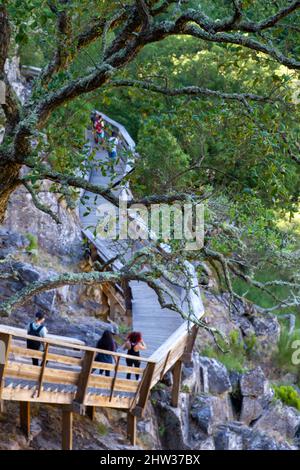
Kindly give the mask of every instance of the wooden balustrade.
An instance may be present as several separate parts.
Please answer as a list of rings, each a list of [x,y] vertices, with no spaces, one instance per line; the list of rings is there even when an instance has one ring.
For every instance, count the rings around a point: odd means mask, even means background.
[[[65,341],[59,341],[33,337],[23,334],[13,335],[3,332],[0,337],[5,344],[9,345],[6,351],[5,364],[0,368],[2,388],[0,399],[45,402],[54,402],[58,404],[74,403],[83,405],[87,404],[100,407],[104,402],[108,406],[120,408],[126,408],[136,395],[140,381],[126,379],[126,373],[138,374],[143,378],[149,359],[140,357],[141,367],[130,367],[126,365],[126,358],[137,358],[122,353],[110,352],[76,344],[70,344]],[[27,339],[33,339],[40,342],[44,347],[44,351],[27,349],[21,342]],[[98,352],[112,356],[112,363],[104,363],[95,361],[95,356]],[[32,359],[39,360],[39,365],[32,365]],[[111,376],[100,375],[100,370],[104,374],[108,371]]]
[[[5,345],[4,357],[5,363],[0,365],[0,400],[20,401],[20,420],[22,429],[28,436],[30,431],[30,402],[55,404],[62,406],[63,448],[69,450],[72,446],[72,423],[74,410],[92,417],[96,406],[128,410],[128,434],[132,445],[136,440],[136,418],[142,416],[152,387],[161,380],[167,371],[173,370],[173,387],[171,401],[173,406],[178,406],[182,361],[191,351],[196,334],[196,326],[190,328],[187,322],[180,326],[150,358],[139,357],[140,367],[129,367],[126,363],[126,358],[137,359],[122,353],[105,351],[79,344],[71,343],[65,340],[32,337],[22,333],[13,333],[0,326],[0,342]],[[43,351],[27,349],[25,341],[28,339],[39,341],[43,347]],[[97,362],[95,358],[97,353],[109,354],[112,358],[112,363]],[[139,380],[126,379],[129,372],[132,376],[139,375]],[[38,360],[39,365],[32,365],[32,359]]]

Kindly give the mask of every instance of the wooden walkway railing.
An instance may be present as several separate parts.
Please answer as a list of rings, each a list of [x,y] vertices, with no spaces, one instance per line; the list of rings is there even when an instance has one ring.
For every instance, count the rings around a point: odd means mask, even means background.
[[[152,387],[161,380],[167,371],[173,369],[174,381],[172,396],[172,404],[177,407],[180,385],[181,361],[186,359],[186,354],[190,353],[195,335],[195,325],[189,332],[186,323],[180,327],[158,351],[149,358],[139,357],[140,367],[130,367],[126,365],[126,358],[136,359],[136,357],[117,352],[108,352],[85,346],[58,340],[31,337],[25,334],[7,332],[6,326],[0,327],[0,343],[4,352],[3,362],[0,366],[0,401],[20,401],[20,420],[23,431],[28,435],[30,430],[30,403],[48,403],[62,406],[63,416],[62,442],[64,448],[70,449],[72,445],[71,439],[72,433],[70,428],[72,421],[71,417],[74,412],[91,415],[95,407],[110,407],[127,411],[128,415],[128,436],[134,445],[136,436],[136,418],[142,416]],[[43,351],[27,349],[25,342],[29,339],[40,342],[43,346]],[[104,363],[95,361],[95,357],[98,352],[111,356],[114,363]],[[99,374],[100,370],[109,372],[109,376]],[[31,364],[33,359],[38,360],[38,365]],[[66,441],[66,436],[70,436],[70,440]],[[130,372],[131,378],[126,377]],[[135,374],[139,374],[138,381]]]

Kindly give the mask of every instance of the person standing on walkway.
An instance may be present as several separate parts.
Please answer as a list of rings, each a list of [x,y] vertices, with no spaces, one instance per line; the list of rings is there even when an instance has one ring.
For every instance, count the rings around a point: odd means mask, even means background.
[[[145,350],[148,348],[142,338],[142,334],[139,332],[134,331],[129,334],[125,343],[123,346],[123,349],[127,349],[127,354],[133,356],[139,357],[140,356],[140,352],[141,350]],[[126,358],[126,362],[127,366],[132,367],[140,367],[140,361],[137,359]],[[127,373],[127,379],[131,380],[131,373]],[[137,381],[139,378],[139,374],[135,374]]]
[[[96,111],[92,111],[90,115],[90,117],[92,125],[92,129],[94,129],[96,120]]]
[[[114,131],[113,130],[112,135],[109,139],[109,155],[110,159],[114,160],[117,156],[117,148],[119,141],[118,134]]]
[[[97,114],[94,122],[95,136],[95,143],[100,143],[102,146],[104,142],[105,133],[104,132],[104,121],[101,115]]]
[[[112,333],[111,331],[107,330],[105,330],[102,335],[97,344],[96,348],[99,349],[107,351],[115,352],[117,348],[116,349],[116,344],[113,338]],[[112,364],[116,361],[113,355],[102,353],[104,352],[100,352],[96,354],[95,361],[103,363]],[[105,370],[105,374],[108,378],[110,375],[110,370]],[[99,374],[102,375],[104,371],[103,369],[99,369]]]
[[[48,332],[46,326],[44,325],[45,321],[45,317],[43,313],[41,312],[37,312],[35,316],[35,320],[30,323],[28,327],[27,332],[28,335],[43,338],[45,338]],[[43,345],[40,341],[36,341],[32,339],[28,339],[27,342],[27,348],[33,350],[40,351],[44,349]],[[36,358],[32,358],[32,364],[38,366],[40,361]]]

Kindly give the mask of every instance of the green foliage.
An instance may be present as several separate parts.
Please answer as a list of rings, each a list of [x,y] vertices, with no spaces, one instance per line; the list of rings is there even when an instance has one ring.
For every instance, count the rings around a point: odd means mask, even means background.
[[[182,96],[172,97],[133,88],[112,88],[109,82],[99,90],[70,102],[54,112],[46,126],[37,137],[39,143],[31,159],[36,163],[43,154],[55,170],[69,174],[85,173],[93,163],[93,154],[87,158],[84,148],[85,132],[91,109],[97,108],[123,124],[137,141],[137,148],[141,156],[129,181],[137,196],[154,193],[164,194],[171,190],[188,190],[197,196],[208,191],[214,193],[206,205],[206,241],[208,246],[231,258],[247,260],[243,265],[243,271],[261,282],[283,276],[285,280],[293,280],[299,270],[299,261],[292,255],[299,246],[299,242],[279,224],[299,211],[300,170],[291,157],[297,155],[300,137],[299,124],[299,106],[292,106],[292,96],[298,85],[297,74],[265,56],[235,45],[214,44],[190,37],[173,36],[143,48],[134,60],[125,67],[114,71],[114,78],[136,78],[168,88],[174,88],[192,85],[228,93],[247,92],[281,98],[277,101],[262,103],[249,102],[249,107],[240,102],[208,97],[194,98]],[[56,45],[55,31],[57,19],[46,0],[16,0],[8,4],[15,44],[19,47],[22,64],[44,67],[53,55]],[[37,84],[31,99],[38,101],[45,92],[54,92],[70,81],[98,68],[103,44],[100,38],[78,54],[67,69],[56,74],[45,89]],[[55,2],[60,10],[67,7],[74,23],[74,31],[84,31],[92,19],[114,14],[121,4],[114,0],[71,0],[65,5]],[[172,20],[187,7],[198,8],[215,19],[231,17],[234,3],[228,0],[204,1],[191,0],[186,2],[176,2],[159,19]],[[251,287],[239,279],[233,279],[233,286],[239,294],[245,295],[253,302],[268,307],[273,305],[275,296],[281,300],[289,295],[289,288],[282,286],[270,287],[271,295]],[[294,29],[280,25],[269,30],[267,39],[286,55],[299,52],[298,32]],[[243,0],[244,16],[252,20],[262,20],[287,3],[283,0],[258,2]],[[64,188],[66,200],[73,201],[77,195]],[[68,52],[73,54],[76,43],[76,34]],[[115,37],[111,30],[107,37],[108,44]],[[289,26],[292,21],[288,16],[284,21]],[[292,20],[300,18],[296,11]],[[55,191],[59,188],[54,184],[51,189]],[[35,173],[32,182],[38,179]]]
[[[300,394],[296,391],[294,387],[289,385],[281,385],[279,386],[273,386],[273,389],[275,393],[275,398],[279,399],[285,405],[293,407],[300,411]]]
[[[106,436],[108,433],[108,429],[106,425],[104,423],[100,422],[97,425],[97,429],[98,433],[102,436]]]
[[[299,141],[298,110],[291,110],[280,103],[260,104],[251,103],[252,113],[248,112],[240,103],[230,102],[218,99],[207,98],[192,100],[182,97],[170,97],[133,89],[112,90],[108,88],[101,102],[102,107],[127,126],[135,138],[140,139],[144,121],[154,123],[158,129],[165,127],[176,137],[179,147],[188,155],[191,166],[204,157],[201,168],[189,174],[189,186],[212,184],[230,197],[242,203],[245,196],[262,206],[270,208],[279,207],[292,211],[298,210],[291,195],[296,193],[295,181],[299,181],[299,171],[288,154],[292,147],[297,152],[294,142]],[[125,77],[136,76],[145,80],[150,76],[157,85],[175,87],[190,85],[202,86],[221,91],[236,92],[251,90],[263,95],[268,95],[270,90],[275,88],[289,101],[292,93],[295,79],[294,75],[276,64],[238,48],[232,49],[217,45],[206,44],[192,38],[170,37],[158,46],[154,43],[143,49],[136,61],[123,72]]]
[[[295,348],[293,346],[294,341],[300,341],[300,329],[297,329],[290,335],[287,327],[283,326],[281,329],[280,337],[277,345],[277,349],[273,356],[274,364],[283,372],[298,373],[299,365],[293,364],[292,359],[293,353],[295,352]]]
[[[74,101],[67,106],[54,112],[49,122],[47,129],[47,143],[43,149],[50,151],[49,161],[55,170],[66,173],[75,173],[78,171],[86,172],[85,159],[86,161],[85,135],[85,130],[90,123],[89,119],[90,115],[91,107],[90,103],[83,103],[80,99]]]
[[[139,191],[145,194],[158,193],[163,193],[171,189],[183,189],[187,183],[187,179],[186,175],[180,176],[188,168],[189,158],[182,150],[176,139],[166,127],[158,127],[155,122],[149,121],[140,129],[137,150],[141,157],[137,161],[136,165],[135,178],[140,184]]]
[[[164,384],[165,383],[159,382],[153,387],[153,391],[157,391],[164,390],[168,387]]]
[[[200,353],[205,356],[214,358],[221,362],[229,371],[234,370],[239,372],[243,372],[246,368],[246,364],[247,360],[252,352],[255,348],[256,344],[256,336],[251,336],[243,341],[240,337],[240,332],[237,330],[232,330],[229,335],[228,341],[230,345],[223,344],[221,345],[223,350],[227,352],[222,352],[219,348],[215,347],[209,346],[205,348]]]
[[[166,434],[167,430],[165,426],[164,425],[160,425],[159,428],[159,436],[162,437]]]
[[[121,335],[127,335],[130,331],[130,327],[124,323],[120,323],[122,324],[118,324],[118,328],[120,336]]]
[[[246,347],[246,350],[249,352],[247,353],[251,353],[251,351],[254,351],[257,345],[257,338],[255,334],[252,334],[244,338],[244,342]]]
[[[27,240],[28,238],[29,243],[26,247],[26,251],[29,253],[33,253],[37,252],[38,248],[38,240],[36,236],[30,233],[27,233],[26,236]]]
[[[185,386],[184,384],[181,388],[181,392],[184,393],[190,394],[191,392],[191,390],[189,386],[185,384]]]

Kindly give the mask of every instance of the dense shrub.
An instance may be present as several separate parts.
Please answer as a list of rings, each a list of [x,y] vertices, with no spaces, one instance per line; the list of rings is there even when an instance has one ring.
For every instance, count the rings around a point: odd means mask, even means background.
[[[295,408],[300,411],[300,394],[296,391],[294,387],[289,385],[281,385],[279,386],[273,386],[273,387],[275,394],[275,398],[279,399],[281,402],[288,406],[291,406]]]

